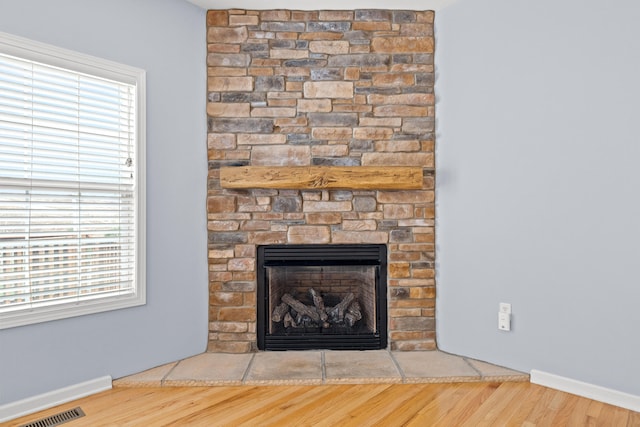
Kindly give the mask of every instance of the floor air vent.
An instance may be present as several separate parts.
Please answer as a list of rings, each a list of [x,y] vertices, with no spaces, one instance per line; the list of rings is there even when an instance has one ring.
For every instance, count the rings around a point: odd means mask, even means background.
[[[80,407],[79,407],[60,413],[35,421],[25,424],[24,424],[19,427],[51,427],[56,426],[76,419],[85,416],[85,414]]]

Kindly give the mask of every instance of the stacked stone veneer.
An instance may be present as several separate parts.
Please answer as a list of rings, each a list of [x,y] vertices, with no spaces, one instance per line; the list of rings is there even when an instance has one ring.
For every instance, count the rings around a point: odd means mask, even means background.
[[[433,12],[372,10],[338,11],[290,11],[212,10],[207,13],[208,39],[208,220],[210,312],[209,351],[247,352],[256,350],[256,244],[386,243],[389,247],[389,341],[392,350],[435,349],[434,216],[434,135]],[[285,166],[323,165],[330,166],[420,166],[424,168],[424,189],[407,191],[378,191],[270,189],[227,190],[220,187],[219,167],[248,165]]]

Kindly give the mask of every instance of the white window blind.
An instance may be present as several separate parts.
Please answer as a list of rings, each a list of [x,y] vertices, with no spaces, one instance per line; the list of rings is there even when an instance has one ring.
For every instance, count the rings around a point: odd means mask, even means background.
[[[16,55],[16,48],[2,50],[0,44],[0,328],[144,303],[144,291],[138,265],[140,252],[139,191],[141,169],[138,106],[140,84],[127,76],[123,79],[106,78],[117,74],[92,61],[82,61],[82,67],[76,67],[79,56],[74,53],[71,61],[60,60],[60,51],[56,50],[54,65]]]

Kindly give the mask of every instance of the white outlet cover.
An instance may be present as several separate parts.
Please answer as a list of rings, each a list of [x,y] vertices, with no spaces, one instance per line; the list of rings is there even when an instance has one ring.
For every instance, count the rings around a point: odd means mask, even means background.
[[[509,331],[511,330],[510,323],[510,314],[506,313],[500,312],[498,316],[498,329],[501,330],[505,331]]]

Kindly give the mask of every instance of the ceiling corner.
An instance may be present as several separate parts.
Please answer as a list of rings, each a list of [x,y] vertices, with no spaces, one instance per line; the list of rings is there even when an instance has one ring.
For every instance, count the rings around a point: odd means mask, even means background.
[[[316,10],[320,9],[327,10],[381,9],[410,10],[433,10],[437,11],[445,8],[458,0],[351,0],[346,8],[344,0],[325,0],[319,9],[315,3],[309,2],[308,5],[301,5],[301,2],[294,0],[271,0],[266,8],[264,0],[184,0],[206,10],[211,9],[243,9],[264,10],[269,9]]]

